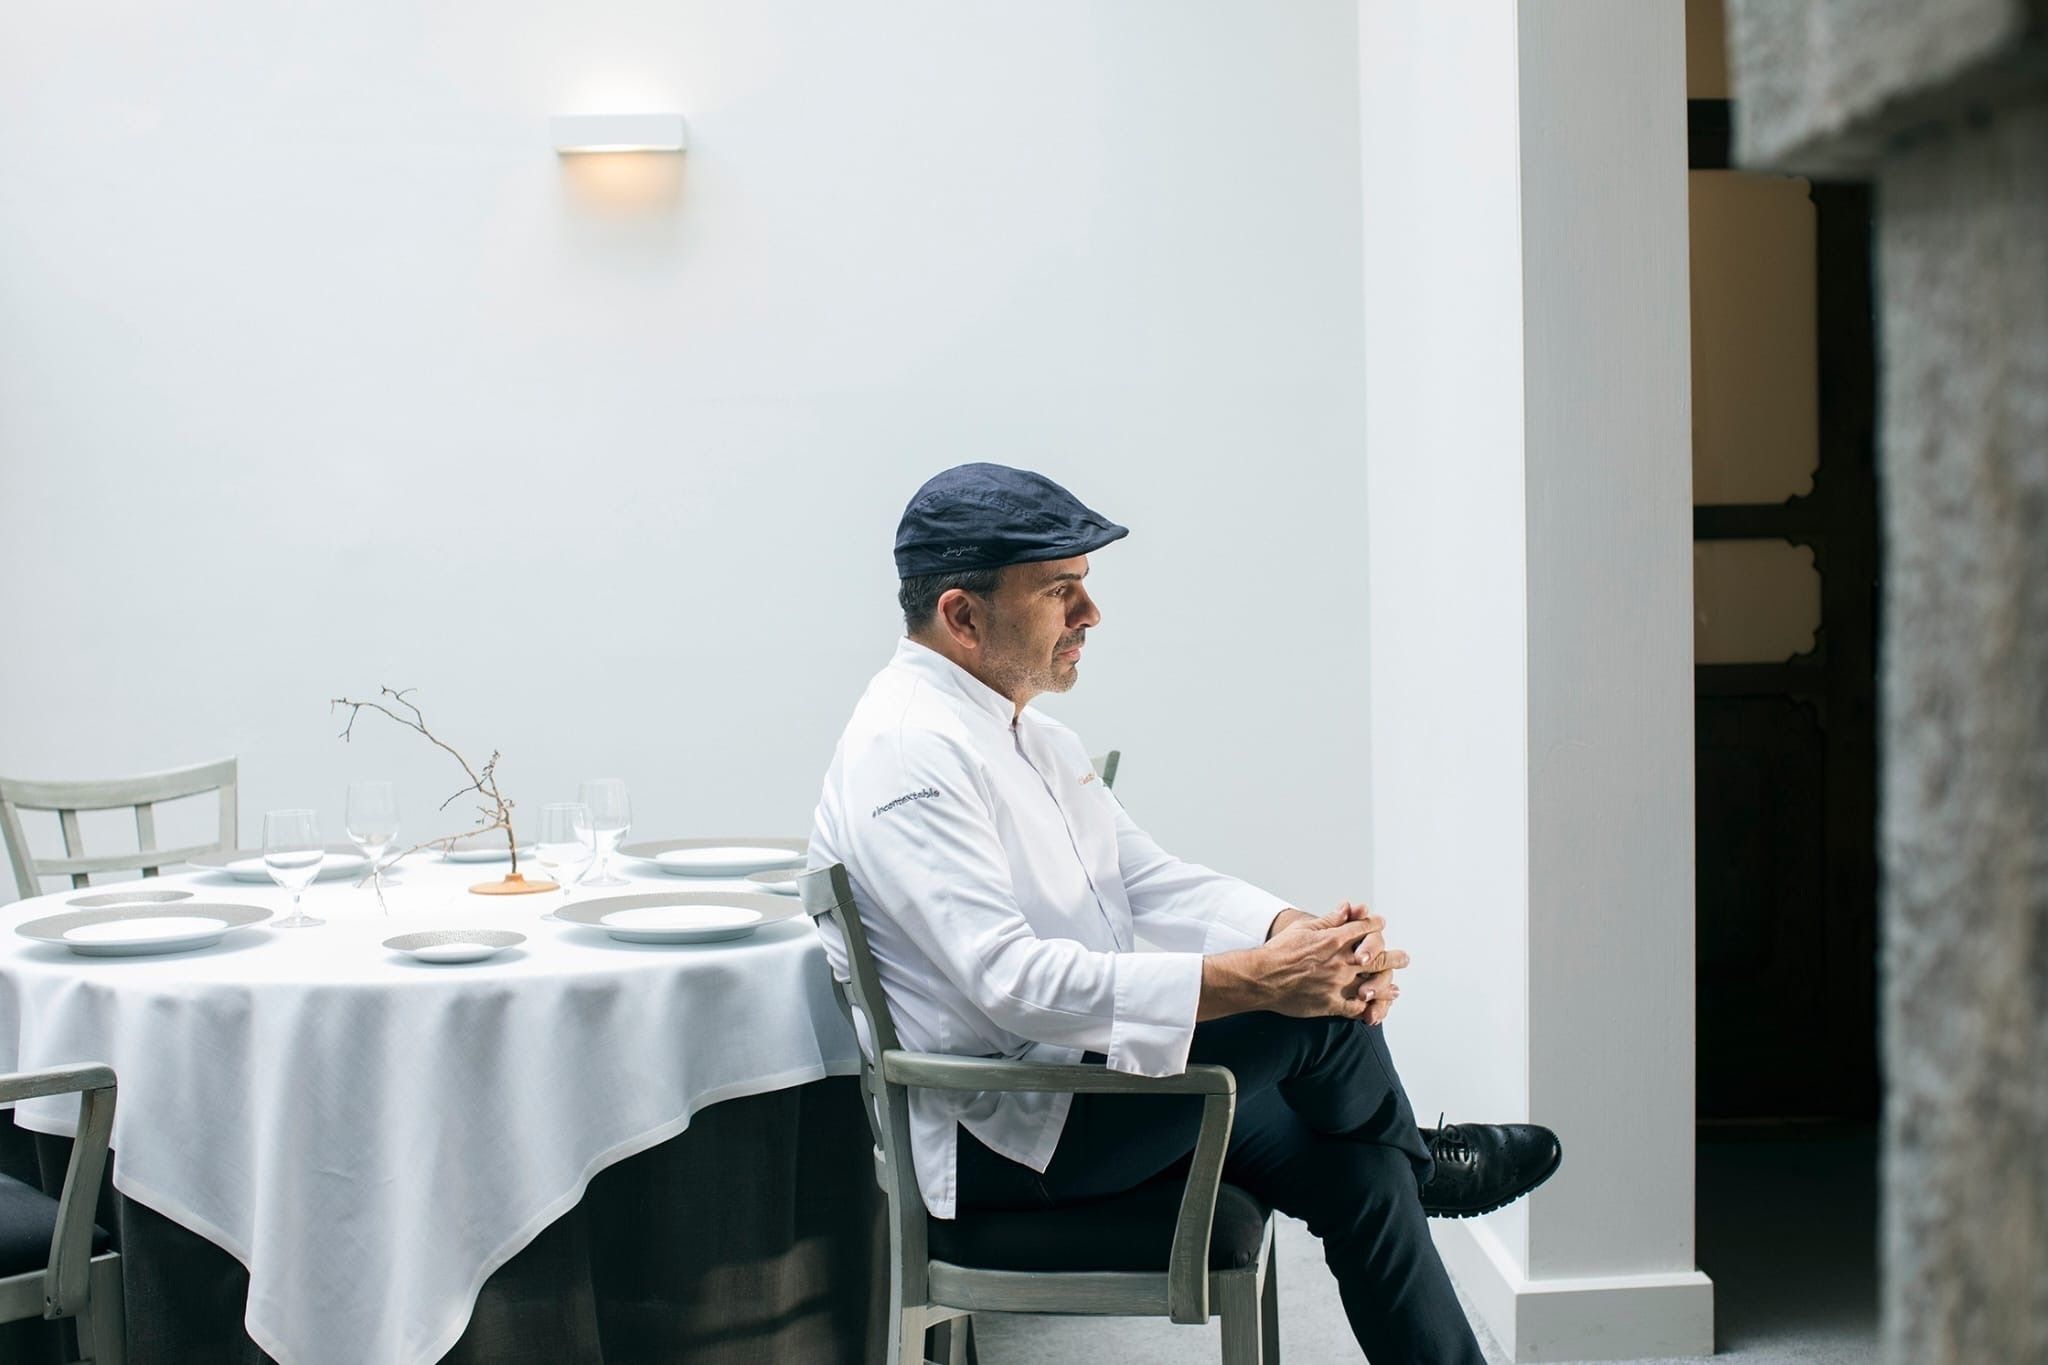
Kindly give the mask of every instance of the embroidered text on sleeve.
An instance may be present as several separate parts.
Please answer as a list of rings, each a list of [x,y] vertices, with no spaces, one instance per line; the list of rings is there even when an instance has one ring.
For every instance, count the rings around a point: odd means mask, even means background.
[[[870,818],[877,817],[911,801],[936,798],[941,794],[935,789],[928,787],[909,792],[874,808]]]

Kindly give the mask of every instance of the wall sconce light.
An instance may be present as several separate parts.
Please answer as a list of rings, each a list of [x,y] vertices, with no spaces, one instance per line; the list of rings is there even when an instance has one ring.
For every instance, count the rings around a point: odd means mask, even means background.
[[[683,152],[687,144],[687,130],[683,116],[677,113],[554,116],[551,120],[553,144],[558,154],[629,152]]]

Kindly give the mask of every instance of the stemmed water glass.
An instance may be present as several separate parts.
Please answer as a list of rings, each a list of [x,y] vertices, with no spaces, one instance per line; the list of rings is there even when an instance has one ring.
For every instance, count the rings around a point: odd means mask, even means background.
[[[631,826],[631,808],[625,783],[617,778],[588,779],[580,784],[578,800],[590,809],[597,850],[595,864],[582,883],[591,886],[619,886],[629,884],[627,879],[613,873],[610,864],[614,851]]]
[[[589,867],[596,855],[596,840],[590,808],[583,803],[552,803],[541,807],[534,853],[535,860],[560,885],[565,905],[571,896],[573,884]],[[541,918],[560,919],[552,908]]]
[[[302,809],[267,812],[264,819],[264,865],[272,880],[291,894],[291,914],[273,923],[276,928],[308,927],[323,924],[323,919],[307,915],[299,907],[306,888],[318,877],[324,854],[318,831],[316,811]]]
[[[388,781],[364,781],[350,784],[347,791],[345,820],[348,837],[369,859],[373,884],[382,903],[381,862],[396,839],[399,822],[398,806],[394,785]]]

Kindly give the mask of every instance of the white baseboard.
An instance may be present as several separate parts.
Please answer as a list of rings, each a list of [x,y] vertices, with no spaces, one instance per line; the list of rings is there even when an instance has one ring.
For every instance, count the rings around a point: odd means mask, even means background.
[[[1713,1352],[1713,1285],[1700,1271],[1541,1279],[1527,1278],[1483,1222],[1433,1222],[1432,1229],[1442,1259],[1491,1334],[1517,1362],[1623,1360],[1663,1356],[1705,1356]]]

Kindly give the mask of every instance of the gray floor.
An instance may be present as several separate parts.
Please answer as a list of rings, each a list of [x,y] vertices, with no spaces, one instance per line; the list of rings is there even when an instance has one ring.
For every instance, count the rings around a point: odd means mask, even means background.
[[[1735,1133],[1702,1140],[1699,1152],[1698,1260],[1716,1284],[1717,1359],[1749,1365],[1862,1365],[1876,1357],[1876,1142],[1870,1130],[1825,1129],[1801,1132]],[[1217,1327],[1177,1327],[1162,1321],[979,1315],[977,1329],[981,1365],[1066,1365],[1094,1361],[1133,1365],[1194,1365],[1219,1359]],[[1278,1230],[1283,1355],[1286,1365],[1354,1364],[1363,1358],[1350,1335],[1318,1246],[1301,1225],[1288,1220]],[[1490,1362],[1509,1360],[1481,1331]]]

